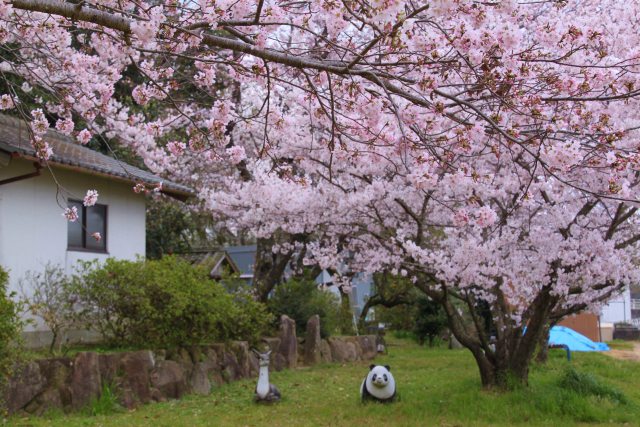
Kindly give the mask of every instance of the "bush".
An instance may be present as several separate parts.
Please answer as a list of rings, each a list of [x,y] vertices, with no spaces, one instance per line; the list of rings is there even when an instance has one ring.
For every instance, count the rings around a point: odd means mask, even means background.
[[[22,302],[32,315],[40,317],[52,333],[52,340],[49,348],[49,352],[59,351],[66,331],[77,324],[78,320],[73,297],[70,280],[60,266],[47,264],[43,272],[28,271],[20,281],[20,285],[22,296]]]
[[[152,261],[128,261],[109,259],[103,264],[95,262],[83,263],[84,275],[75,276],[74,287],[83,316],[111,345],[139,347],[175,347],[201,344],[233,339],[256,340],[263,334],[272,320],[265,307],[242,294],[231,295],[219,284],[209,279],[207,272],[175,257],[168,257]]]
[[[340,303],[337,297],[332,293],[320,290],[312,279],[306,278],[302,279],[294,278],[277,286],[272,297],[268,303],[268,307],[278,319],[283,313],[295,321],[298,336],[303,336],[306,331],[306,323],[311,316],[318,314],[320,318],[321,335],[324,339],[334,333],[338,325],[340,316]]]
[[[433,346],[434,340],[444,329],[447,325],[447,319],[443,309],[440,304],[427,297],[420,297],[416,303],[416,308],[415,323],[413,331],[419,344],[423,345],[427,339],[430,346]]]
[[[8,273],[0,267],[0,386],[3,385],[10,374],[20,354],[21,344],[20,334],[22,329],[22,322],[19,315],[19,309],[17,305],[7,293]]]
[[[596,396],[602,398],[607,398],[614,402],[622,404],[626,404],[628,401],[625,395],[618,390],[608,385],[602,383],[590,373],[585,373],[577,371],[574,367],[569,367],[564,373],[560,380],[560,386],[564,388],[585,396]]]

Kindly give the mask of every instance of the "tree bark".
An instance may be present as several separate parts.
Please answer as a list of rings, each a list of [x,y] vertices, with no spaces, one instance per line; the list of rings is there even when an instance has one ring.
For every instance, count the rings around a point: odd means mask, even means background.
[[[274,244],[274,238],[268,238],[266,239],[258,239],[257,244],[253,281],[255,291],[256,299],[261,302],[266,302],[271,292],[278,284],[282,282],[285,271],[288,264],[294,252],[278,253],[274,253],[272,249]]]
[[[550,329],[552,326],[549,322],[545,326],[538,343],[538,348],[536,356],[535,361],[540,364],[544,364],[548,361],[549,347],[548,343],[549,339]]]
[[[452,293],[444,285],[442,291],[435,291],[432,287],[418,286],[425,293],[443,306],[451,332],[462,345],[470,350],[478,366],[482,385],[486,389],[499,389],[506,390],[515,387],[528,385],[529,367],[545,327],[549,322],[550,313],[556,302],[550,294],[550,287],[543,288],[532,302],[523,316],[521,323],[515,324],[511,317],[508,304],[498,307],[492,306],[492,315],[499,318],[497,323],[495,344],[488,339],[483,322],[479,322],[474,307],[467,298]],[[456,298],[462,301],[470,312],[471,320],[465,318],[461,310],[451,301]],[[501,304],[502,296],[499,288],[495,291],[499,293],[496,304]]]

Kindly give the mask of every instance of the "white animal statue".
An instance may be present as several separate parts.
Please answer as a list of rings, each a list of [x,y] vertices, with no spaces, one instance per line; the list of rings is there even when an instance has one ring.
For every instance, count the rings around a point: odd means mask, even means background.
[[[255,391],[255,402],[266,403],[279,401],[281,397],[279,390],[274,385],[269,382],[269,364],[271,351],[263,353],[254,350],[254,352],[258,358],[259,366],[259,375],[257,385]]]
[[[370,370],[362,383],[360,393],[362,402],[364,402],[369,400],[381,402],[392,402],[396,396],[396,386],[394,378],[390,371],[390,367],[387,365],[383,366],[379,365],[370,365]]]

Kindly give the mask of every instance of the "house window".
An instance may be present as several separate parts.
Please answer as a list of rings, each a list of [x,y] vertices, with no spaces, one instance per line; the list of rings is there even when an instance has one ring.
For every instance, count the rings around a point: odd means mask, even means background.
[[[70,208],[75,207],[78,213],[78,219],[73,222],[68,222],[68,249],[75,250],[83,250],[99,252],[106,252],[106,242],[107,206],[97,204],[86,208],[81,201],[70,200],[68,204]],[[95,233],[99,233],[101,237],[99,241],[94,237]]]

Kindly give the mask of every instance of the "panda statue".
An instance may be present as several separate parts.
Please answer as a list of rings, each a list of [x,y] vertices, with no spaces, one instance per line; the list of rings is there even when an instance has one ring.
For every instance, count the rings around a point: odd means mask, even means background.
[[[362,383],[360,392],[362,402],[370,400],[381,402],[392,402],[396,396],[396,386],[394,378],[390,371],[390,367],[387,365],[383,366],[379,365],[370,365],[370,370]]]

